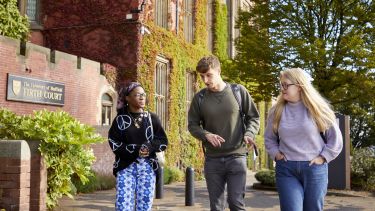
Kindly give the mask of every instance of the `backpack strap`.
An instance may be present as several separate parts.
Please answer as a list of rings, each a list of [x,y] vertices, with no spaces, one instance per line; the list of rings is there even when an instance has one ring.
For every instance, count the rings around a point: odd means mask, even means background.
[[[238,84],[230,84],[231,88],[231,89],[238,104],[239,110],[241,114],[242,117],[244,114],[242,107],[242,99],[240,91],[240,88]],[[203,88],[205,89],[200,90],[198,94],[198,105],[199,109],[200,109],[205,93],[206,95],[207,88]]]
[[[205,89],[200,90],[198,94],[198,104],[199,112],[200,120],[200,124],[203,128],[204,125],[204,123],[203,116],[201,110],[201,106],[205,93],[206,95],[207,88],[203,88]]]
[[[240,86],[239,88],[238,84],[231,84],[231,88],[235,98],[238,104],[239,108],[239,109],[242,113],[242,100],[240,92]]]
[[[231,84],[231,88],[234,96],[238,104],[240,115],[243,121],[244,124],[245,121],[245,112],[243,110],[242,103],[242,99],[240,91],[240,86],[237,84]]]

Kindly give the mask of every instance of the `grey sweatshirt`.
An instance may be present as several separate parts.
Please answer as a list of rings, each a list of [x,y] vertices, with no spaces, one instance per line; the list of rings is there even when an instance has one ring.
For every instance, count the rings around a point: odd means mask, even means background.
[[[188,128],[191,134],[196,138],[202,141],[206,151],[206,155],[214,157],[224,156],[234,154],[246,154],[246,146],[243,141],[244,135],[249,136],[254,139],[259,129],[259,114],[250,95],[243,86],[239,85],[243,110],[246,115],[246,119],[245,123],[246,127],[244,134],[242,120],[240,116],[239,107],[238,103],[233,93],[229,84],[220,92],[212,92],[207,89],[199,107],[199,94],[196,94],[193,99],[188,114]],[[219,135],[225,139],[225,143],[222,144],[221,147],[214,147],[206,140],[205,136],[207,133],[211,133]],[[204,122],[204,126],[199,125],[201,118]]]
[[[277,137],[272,128],[274,114],[270,112],[267,122],[265,133],[265,146],[270,156],[274,159],[276,155],[279,151],[283,153],[288,161],[309,161],[319,155],[321,155],[329,162],[336,158],[342,150],[343,144],[342,135],[338,126],[336,123],[329,128],[324,134],[326,138],[327,144],[325,144],[315,123],[309,114],[308,110],[301,101],[294,103],[287,102],[284,108],[279,125],[278,134],[280,138],[280,144],[277,143]]]

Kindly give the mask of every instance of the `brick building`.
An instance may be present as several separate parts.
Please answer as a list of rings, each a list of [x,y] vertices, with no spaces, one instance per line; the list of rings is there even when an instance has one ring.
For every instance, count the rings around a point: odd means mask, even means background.
[[[186,132],[186,113],[193,95],[198,90],[197,78],[193,70],[198,59],[203,55],[215,53],[215,48],[217,33],[215,22],[218,13],[216,5],[224,5],[226,9],[226,21],[227,46],[226,53],[232,59],[235,55],[234,39],[238,36],[238,32],[234,27],[238,9],[250,7],[249,0],[62,0],[56,1],[34,0],[18,0],[19,11],[29,17],[31,30],[29,41],[25,44],[13,39],[0,36],[0,106],[7,108],[19,114],[29,114],[36,110],[45,109],[52,110],[63,109],[83,123],[94,126],[104,137],[115,114],[116,88],[130,81],[141,81],[149,93],[149,108],[158,114],[170,138],[170,148],[167,152],[167,158],[176,165],[184,166],[184,162],[178,160],[184,158],[189,151],[176,147],[186,141],[180,133]],[[113,155],[106,143],[92,146],[97,159],[92,168],[99,173],[112,174]],[[200,160],[199,155],[195,154],[193,159]],[[33,84],[31,89],[25,84]]]
[[[206,52],[204,54],[214,53],[215,37],[215,15],[219,13],[215,9],[215,4],[226,5],[227,23],[227,53],[230,59],[235,56],[234,38],[238,36],[238,31],[234,27],[239,7],[246,10],[250,5],[250,0],[94,0],[64,0],[58,1],[28,0],[19,0],[18,4],[21,13],[28,16],[31,24],[31,34],[29,42],[46,48],[27,44],[25,56],[16,50],[17,57],[6,59],[13,68],[1,68],[7,72],[18,71],[18,75],[22,75],[64,83],[66,89],[65,104],[61,107],[83,122],[97,127],[99,131],[103,131],[104,135],[115,114],[114,103],[116,99],[116,87],[120,86],[129,81],[137,80],[142,82],[147,81],[146,90],[150,92],[150,108],[158,114],[164,127],[168,130],[173,130],[173,106],[183,103],[186,110],[197,88],[197,78],[192,70],[195,66],[196,59],[182,70],[185,84],[185,90],[183,102],[174,102],[173,89],[179,89],[182,84],[171,83],[175,80],[172,75],[178,71],[175,56],[159,49],[152,58],[145,58],[141,56],[144,50],[144,39],[161,29],[161,36],[169,33],[176,37],[181,37],[178,44],[196,47],[202,42]],[[44,108],[55,110],[61,106],[34,104],[6,101],[4,96],[0,101],[1,106],[14,108],[19,113],[30,113],[34,110]],[[49,51],[56,58],[67,53],[75,56],[61,56],[63,58],[71,58],[67,61],[47,64],[50,59]],[[105,80],[99,73],[106,73],[115,71],[114,77]],[[198,32],[199,22],[205,22],[204,36]],[[97,148],[98,157],[108,157],[107,151]],[[82,66],[86,58],[96,62],[90,67]],[[144,63],[148,63],[150,71],[145,74],[141,71]],[[200,11],[205,13],[202,20],[198,20]],[[35,53],[30,48],[44,50]],[[168,45],[163,42],[155,45]],[[185,126],[179,125],[178,131]],[[3,54],[10,58],[12,54]],[[58,67],[58,71],[50,71]],[[33,72],[27,72],[29,67]]]

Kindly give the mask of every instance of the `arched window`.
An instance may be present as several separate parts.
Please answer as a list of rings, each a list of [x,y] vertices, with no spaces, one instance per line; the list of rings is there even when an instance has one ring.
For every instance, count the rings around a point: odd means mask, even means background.
[[[102,125],[109,125],[111,124],[112,116],[113,104],[113,100],[111,96],[105,93],[105,94],[102,95],[102,100],[101,98],[102,104]]]

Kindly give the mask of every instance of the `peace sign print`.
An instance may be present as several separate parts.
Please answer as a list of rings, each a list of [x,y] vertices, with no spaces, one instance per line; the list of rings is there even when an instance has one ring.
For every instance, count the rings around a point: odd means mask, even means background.
[[[124,130],[128,128],[131,125],[132,121],[130,117],[131,116],[125,115],[121,115],[117,116],[116,120],[118,127],[120,130]]]

